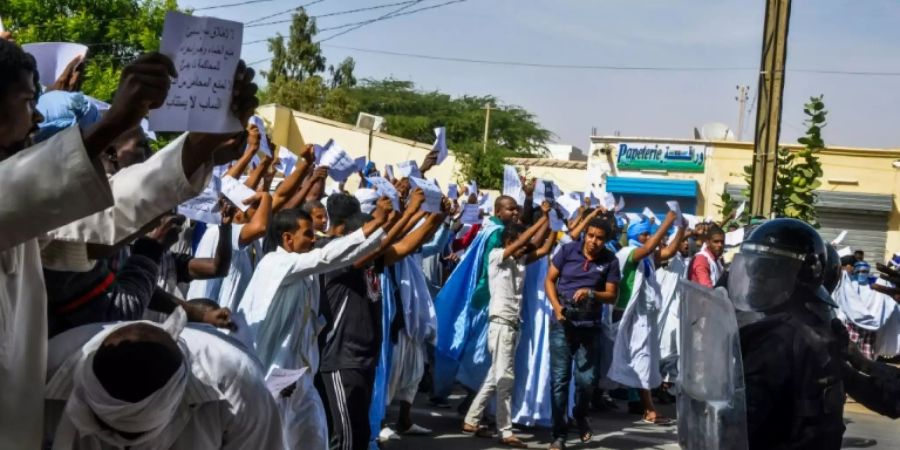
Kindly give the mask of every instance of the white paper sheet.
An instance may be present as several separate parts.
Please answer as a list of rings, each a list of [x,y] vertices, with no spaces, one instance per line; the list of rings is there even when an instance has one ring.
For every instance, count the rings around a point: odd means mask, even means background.
[[[541,205],[546,200],[553,204],[557,198],[561,196],[561,192],[559,188],[556,184],[549,180],[537,179],[533,197],[533,201],[535,205]]]
[[[581,204],[580,200],[577,195],[570,194],[561,196],[557,201],[557,204],[565,210],[567,214],[566,220],[570,220],[576,215]]]
[[[667,205],[671,211],[675,212],[677,217],[676,220],[676,225],[680,227],[683,222],[683,215],[678,201],[673,200],[667,201]]]
[[[625,215],[629,222],[629,224],[639,223],[643,221],[641,215],[634,213],[632,213],[628,212],[630,213],[625,213]]]
[[[744,239],[745,228],[739,228],[733,231],[725,233],[725,245],[731,247],[740,245]]]
[[[355,159],[356,170],[359,172],[364,172],[367,164],[365,156],[362,156]]]
[[[279,146],[278,149],[278,155],[279,161],[275,168],[283,173],[285,177],[289,176],[292,172],[298,161],[298,156],[285,147]]]
[[[848,232],[846,231],[848,230],[844,230],[830,243],[834,246],[840,245],[846,237]]]
[[[447,195],[449,199],[454,200],[458,199],[458,188],[456,184],[448,184],[448,193]]]
[[[602,206],[607,210],[615,210],[616,205],[616,201],[615,196],[611,193],[607,192],[604,197],[602,201]]]
[[[222,219],[218,203],[221,190],[221,179],[214,174],[200,195],[183,203],[177,207],[177,213],[182,215],[192,220],[209,224],[220,224]]]
[[[241,52],[243,24],[209,17],[192,16],[169,10],[166,15],[160,51],[171,58],[178,73],[178,78],[172,83],[163,106],[150,112],[151,129],[155,131],[187,131],[217,133],[229,133],[241,131],[243,126],[231,111],[233,82]]]
[[[623,196],[620,196],[618,201],[615,207],[615,212],[619,212],[623,210],[625,206],[625,201]]]
[[[397,172],[400,176],[402,178],[414,177],[421,178],[422,175],[415,160],[409,160],[397,163]]]
[[[244,204],[244,201],[255,195],[255,191],[234,178],[227,175],[222,178],[221,188],[223,195],[242,211],[246,211],[251,206]]]
[[[380,197],[385,196],[391,199],[394,210],[399,210],[400,206],[399,201],[399,194],[395,187],[386,179],[382,177],[367,177],[366,180],[370,182]]]
[[[445,127],[438,127],[434,129],[435,136],[436,134],[436,139],[433,145],[433,150],[437,150],[438,154],[436,164],[440,164],[447,158],[448,154],[448,149],[446,141],[446,131]]]
[[[273,157],[273,154],[271,149],[267,138],[265,125],[262,119],[255,115],[250,117],[250,123],[254,124],[258,129],[260,133],[260,151],[261,151],[268,156]]]
[[[838,250],[838,254],[840,257],[849,256],[853,254],[851,247],[847,246],[844,247]]]
[[[281,391],[295,383],[306,373],[307,373],[310,368],[306,367],[299,369],[289,369],[279,368],[275,367],[271,371],[265,380],[266,386],[272,395],[277,399],[280,395]]]
[[[481,223],[480,210],[480,206],[477,204],[466,204],[463,208],[461,218],[461,222],[465,224],[477,224]]]
[[[2,17],[0,17],[0,33],[5,32],[4,25],[3,27]]]
[[[356,172],[356,163],[352,157],[342,148],[334,142],[322,157],[320,161],[320,165],[329,167],[329,176],[334,180],[340,183],[346,181],[349,176]]]
[[[440,188],[432,181],[420,178],[410,177],[410,181],[413,187],[421,188],[425,195],[425,201],[423,205],[422,210],[432,213],[440,213],[441,209],[442,194]]]
[[[518,174],[514,166],[508,165],[504,165],[503,191],[503,195],[509,196],[516,200],[520,205],[524,200],[525,196],[522,188],[522,184]]]
[[[478,187],[476,181],[472,180],[469,182],[468,189],[468,194],[477,194],[478,192]]]
[[[739,220],[743,214],[745,210],[746,206],[746,200],[739,205],[739,206],[735,212],[735,220]]]
[[[690,229],[692,229],[696,228],[696,226],[700,224],[700,219],[696,215],[686,214],[683,213],[682,215],[687,222]]]
[[[330,148],[334,143],[333,139],[329,139],[324,146],[316,144],[313,145],[314,157],[314,161],[316,165],[320,165],[321,158]]]
[[[88,50],[87,46],[81,44],[65,42],[43,42],[22,45],[22,49],[33,56],[36,60],[41,84],[48,87],[54,83],[73,59],[79,56],[85,56]]]
[[[649,207],[645,207],[642,212],[642,215],[648,219],[652,221],[657,221],[657,217]]]
[[[390,179],[392,179],[396,178],[394,176],[393,169],[392,165],[385,165],[384,168],[384,177]]]

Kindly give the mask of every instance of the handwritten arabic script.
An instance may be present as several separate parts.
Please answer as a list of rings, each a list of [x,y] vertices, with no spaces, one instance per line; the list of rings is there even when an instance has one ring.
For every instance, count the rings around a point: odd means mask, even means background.
[[[234,75],[240,58],[243,24],[207,17],[197,17],[169,11],[166,16],[161,47],[161,51],[172,59],[178,71],[178,78],[173,80],[164,106],[150,113],[150,128],[156,131],[188,131],[218,133],[241,131],[241,125],[230,111]]]

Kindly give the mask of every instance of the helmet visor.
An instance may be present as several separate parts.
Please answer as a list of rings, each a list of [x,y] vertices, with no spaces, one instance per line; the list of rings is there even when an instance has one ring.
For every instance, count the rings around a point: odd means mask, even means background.
[[[792,294],[797,281],[797,277],[803,261],[795,258],[752,251],[743,251],[735,256],[731,265],[728,278],[728,293],[734,304],[736,309],[744,311],[765,311],[782,304],[788,300]]]

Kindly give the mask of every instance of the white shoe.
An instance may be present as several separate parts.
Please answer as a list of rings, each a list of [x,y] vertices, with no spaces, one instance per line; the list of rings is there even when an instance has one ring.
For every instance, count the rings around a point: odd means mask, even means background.
[[[400,440],[401,438],[394,430],[388,427],[384,427],[380,432],[378,436],[378,442],[386,442],[390,440]]]

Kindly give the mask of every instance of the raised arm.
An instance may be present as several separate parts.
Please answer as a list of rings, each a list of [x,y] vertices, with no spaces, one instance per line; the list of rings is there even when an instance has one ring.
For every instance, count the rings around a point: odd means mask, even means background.
[[[401,216],[390,228],[385,238],[378,249],[355,262],[354,266],[358,268],[364,266],[382,254],[403,235],[403,231],[405,230],[408,223],[412,220],[413,216],[417,215],[421,206],[424,201],[424,195],[419,188],[413,194],[406,208]]]
[[[436,164],[438,156],[438,150],[431,150],[426,156],[420,168],[420,171],[423,176]]]
[[[214,256],[213,258],[194,258],[189,261],[187,267],[190,278],[194,280],[199,280],[223,277],[227,275],[231,263],[232,249],[232,233],[231,220],[232,214],[227,210],[234,207],[229,206],[224,206],[222,210],[223,221],[219,228],[219,238]]]
[[[632,254],[631,258],[634,263],[646,257],[655,253],[655,250],[660,244],[677,217],[674,212],[669,211],[661,225],[653,236],[651,236],[643,246],[636,249]]]
[[[557,240],[558,233],[554,232],[550,232],[546,237],[542,245],[538,249],[534,251],[529,254],[526,260],[526,264],[530,264],[537,261],[545,256],[549,255]]]
[[[504,248],[503,257],[505,259],[510,257],[524,247],[529,244],[532,238],[541,228],[545,227],[548,222],[548,216],[545,214],[536,222],[524,232],[513,242]],[[549,203],[545,201],[542,205],[543,210],[545,206],[549,210]]]
[[[239,159],[230,167],[225,174],[238,180],[243,173],[244,173],[259,149],[260,143],[260,136],[259,131],[256,126],[251,124],[248,128],[248,136],[246,149]]]
[[[259,165],[249,173],[248,177],[244,184],[255,191],[257,190],[265,172],[267,172],[274,160],[271,156],[265,155],[262,159]]]
[[[431,214],[422,225],[406,235],[398,242],[390,246],[384,253],[384,262],[385,266],[394,264],[412,253],[421,246],[436,229],[440,226],[443,221],[443,215],[439,213],[437,214]]]
[[[660,261],[665,261],[675,256],[684,238],[686,226],[683,222],[677,229],[676,234],[666,247],[662,249],[659,253]]]
[[[391,201],[385,197],[378,200],[372,220],[364,224],[362,228],[346,236],[341,237],[330,242],[322,248],[316,248],[304,253],[290,253],[290,277],[302,277],[307,275],[331,271],[350,264],[360,257],[374,250],[381,242],[385,234],[382,228],[387,222],[388,213],[392,210]]]
[[[570,231],[569,236],[574,240],[578,240],[589,222],[600,214],[605,212],[604,208],[598,207],[589,212],[588,214],[584,215],[580,218],[578,222]]]
[[[271,197],[268,193],[258,192],[244,202],[247,204],[253,204],[258,203],[256,210],[249,222],[242,227],[239,238],[240,245],[244,246],[264,236],[271,213]]]
[[[314,157],[313,146],[308,144],[302,152],[294,170],[279,186],[273,195],[273,212],[277,212],[287,205],[288,203],[301,187],[308,170]]]

